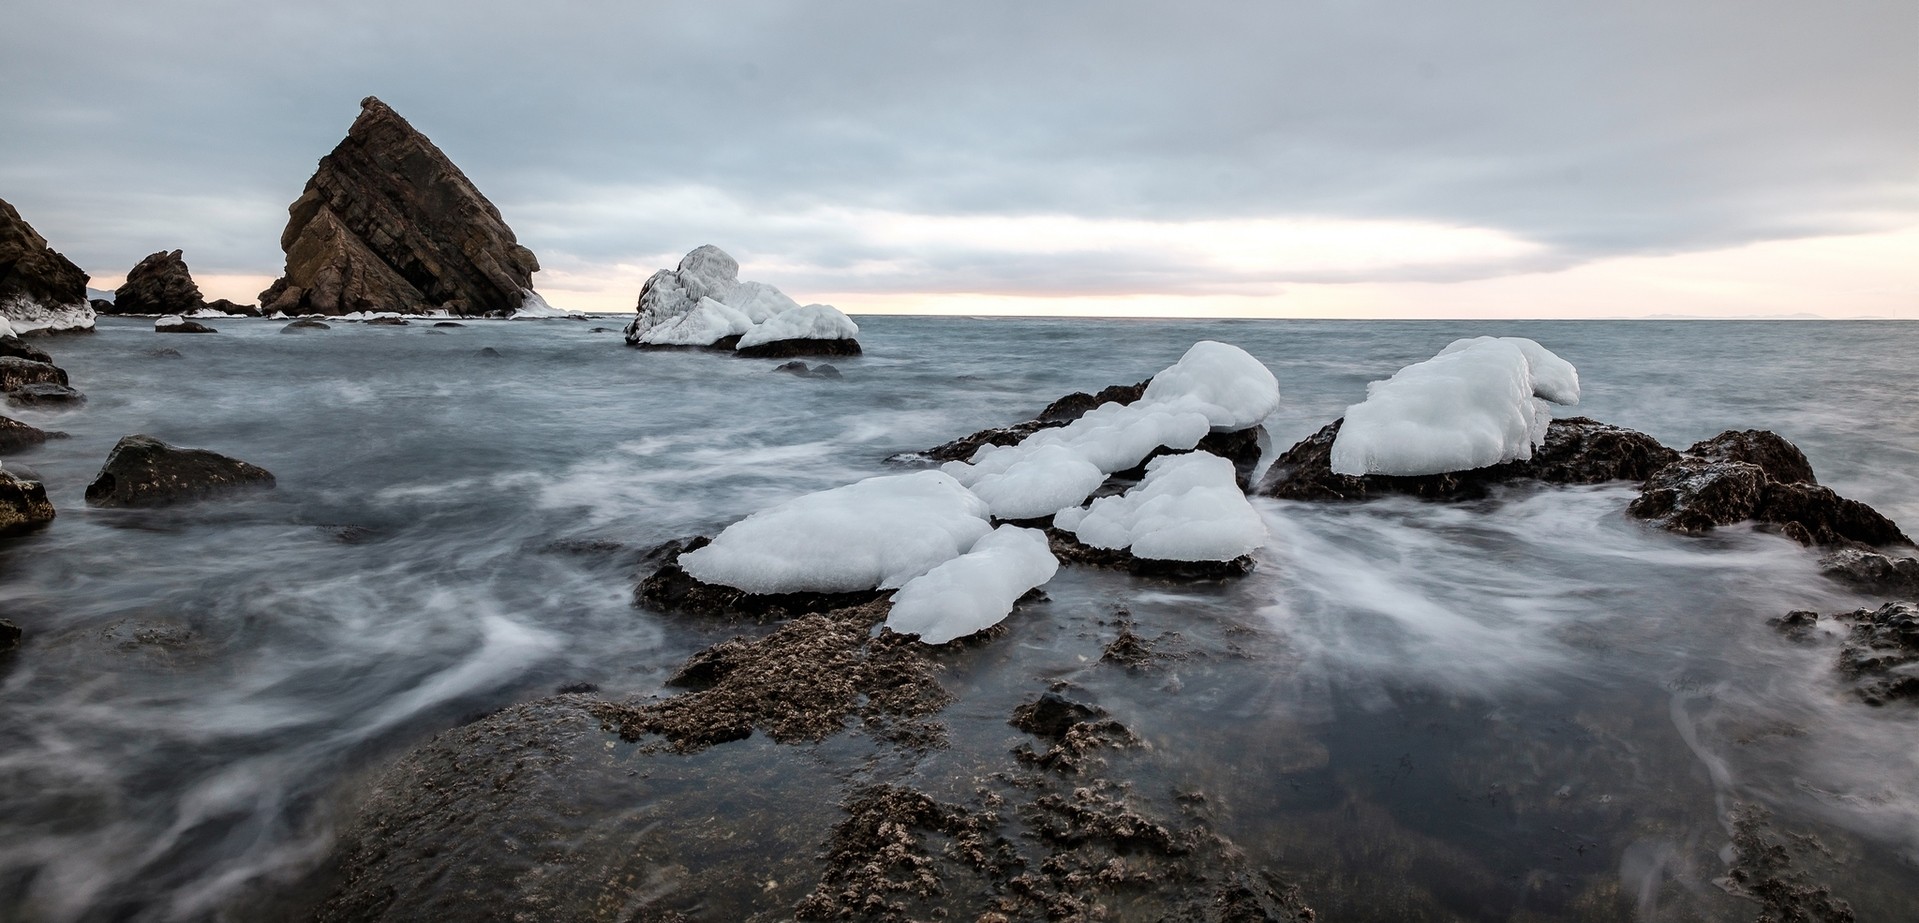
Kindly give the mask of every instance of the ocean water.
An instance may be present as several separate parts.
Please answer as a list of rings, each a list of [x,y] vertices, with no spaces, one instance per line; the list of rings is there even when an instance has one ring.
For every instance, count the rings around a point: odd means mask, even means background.
[[[0,613],[29,632],[25,647],[0,663],[0,921],[217,920],[314,874],[373,777],[407,749],[473,716],[583,681],[611,698],[652,693],[685,655],[731,633],[633,607],[636,552],[807,492],[890,471],[886,457],[1027,417],[1063,393],[1143,380],[1202,338],[1239,344],[1273,369],[1285,402],[1268,426],[1280,449],[1329,422],[1376,380],[1464,335],[1532,336],[1579,366],[1586,398],[1575,411],[1684,446],[1727,429],[1770,428],[1801,445],[1824,484],[1919,528],[1918,325],[1894,322],[1420,322],[1031,320],[873,317],[861,321],[866,356],[838,361],[839,382],[773,374],[771,362],[625,349],[611,321],[472,322],[460,329],[352,326],[288,336],[275,321],[223,321],[217,336],[155,335],[146,321],[103,319],[98,334],[46,342],[90,402],[70,413],[7,412],[71,436],[0,461],[39,473],[61,515],[45,532],[0,544]],[[1624,518],[1628,486],[1512,490],[1463,506],[1391,501],[1348,507],[1256,500],[1272,537],[1251,577],[1186,587],[1069,568],[985,655],[951,671],[955,747],[982,739],[1038,681],[1067,680],[1142,735],[1167,783],[1210,793],[1224,832],[1258,865],[1298,881],[1325,919],[1533,919],[1745,920],[1758,910],[1719,889],[1732,811],[1763,805],[1781,830],[1817,837],[1812,872],[1869,921],[1919,916],[1919,711],[1862,706],[1832,676],[1833,646],[1787,643],[1765,621],[1787,611],[1878,604],[1818,577],[1815,554],[1744,526],[1696,539],[1664,534]],[[179,510],[91,511],[82,493],[117,438],[135,431],[244,458],[276,473],[279,489]],[[1132,676],[1095,663],[1121,609],[1148,638],[1167,632],[1238,651]]]

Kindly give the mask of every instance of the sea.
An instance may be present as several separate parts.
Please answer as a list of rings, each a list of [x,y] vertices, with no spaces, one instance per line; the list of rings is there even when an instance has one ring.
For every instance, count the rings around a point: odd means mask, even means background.
[[[713,628],[635,606],[637,553],[667,540],[704,533],[799,494],[903,470],[888,457],[1027,418],[1061,394],[1144,380],[1202,339],[1237,344],[1272,369],[1284,400],[1266,428],[1281,451],[1363,399],[1366,385],[1465,336],[1529,336],[1577,365],[1585,393],[1574,413],[1643,431],[1679,449],[1725,430],[1771,429],[1801,446],[1824,484],[1919,530],[1919,324],[1902,322],[1141,320],[859,317],[864,356],[830,359],[841,379],[781,374],[773,361],[626,348],[613,318],[370,327],[352,322],[294,336],[270,320],[213,320],[217,335],[158,335],[146,319],[101,318],[97,334],[41,340],[89,401],[67,412],[4,411],[69,436],[0,460],[42,478],[59,516],[46,530],[0,542],[0,614],[27,632],[20,650],[0,657],[0,919],[14,923],[241,920],[275,893],[314,886],[340,833],[388,765],[437,734],[506,706],[588,683],[609,699],[650,696],[690,651],[753,626]],[[953,741],[1000,740],[1008,705],[1053,682],[1097,703],[1144,741],[1156,785],[1208,793],[1216,826],[1258,868],[1295,883],[1324,920],[1754,920],[1761,910],[1726,881],[1736,818],[1763,815],[1808,881],[1847,901],[1860,921],[1919,919],[1919,709],[1867,706],[1835,674],[1836,636],[1794,642],[1768,623],[1792,609],[1841,612],[1884,602],[1821,577],[1817,553],[1748,525],[1681,537],[1626,517],[1631,484],[1586,487],[1514,486],[1468,504],[1389,500],[1353,505],[1254,500],[1271,536],[1249,577],[1189,585],[1070,567],[953,673]],[[163,510],[91,510],[82,495],[117,439],[135,433],[239,457],[274,472],[278,489]],[[1120,620],[1176,649],[1231,650],[1131,672],[1098,660]]]

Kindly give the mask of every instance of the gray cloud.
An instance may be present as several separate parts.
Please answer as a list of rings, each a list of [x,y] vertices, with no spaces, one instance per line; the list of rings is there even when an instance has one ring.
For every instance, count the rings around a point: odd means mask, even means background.
[[[1177,221],[1299,215],[1497,228],[1544,249],[1500,264],[1385,268],[1379,278],[1445,278],[1564,266],[1608,255],[1679,252],[1775,238],[1873,229],[1919,222],[1919,122],[1909,98],[1919,79],[1919,9],[1906,2],[1566,3],[882,3],[568,4],[553,10],[498,2],[344,3],[306,7],[224,2],[140,5],[74,0],[16,5],[0,43],[0,191],[59,247],[94,273],[119,273],[149,251],[183,246],[197,271],[274,273],[286,205],[371,92],[392,103],[460,163],[537,252],[586,265],[680,252],[704,241],[814,267],[793,274],[808,284],[864,260],[891,266],[833,290],[1195,291],[1259,280],[1196,276],[1190,266],[1098,251],[1053,258],[966,245],[909,252],[830,225],[755,220],[840,207],[935,215],[1052,214]],[[712,214],[609,210],[628,190],[712,189],[745,208]],[[1297,271],[1278,282],[1352,277]]]

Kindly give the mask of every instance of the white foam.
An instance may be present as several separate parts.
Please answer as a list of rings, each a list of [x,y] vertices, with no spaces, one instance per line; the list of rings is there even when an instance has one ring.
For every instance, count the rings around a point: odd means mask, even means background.
[[[886,626],[897,633],[918,635],[922,642],[935,645],[975,633],[1003,621],[1023,594],[1051,580],[1059,566],[1042,531],[1002,525],[978,541],[968,552],[945,562],[906,583],[893,598]]]

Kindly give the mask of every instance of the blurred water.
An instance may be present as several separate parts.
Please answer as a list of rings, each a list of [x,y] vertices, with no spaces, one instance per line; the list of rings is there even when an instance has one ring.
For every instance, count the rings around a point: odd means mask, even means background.
[[[47,343],[90,402],[76,412],[9,414],[72,436],[9,459],[41,474],[61,515],[47,531],[0,546],[0,613],[28,630],[28,645],[0,666],[0,920],[207,920],[247,889],[271,889],[312,869],[368,776],[407,747],[467,717],[579,681],[612,696],[650,692],[685,653],[724,634],[631,607],[637,552],[805,492],[888,471],[883,458],[1028,416],[1061,393],[1144,379],[1201,338],[1240,344],[1274,370],[1286,401],[1269,425],[1282,448],[1332,419],[1372,381],[1465,335],[1524,335],[1540,340],[1580,367],[1587,414],[1683,446],[1728,428],[1773,428],[1800,444],[1824,482],[1908,525],[1919,523],[1919,419],[1909,410],[1919,329],[1903,323],[1085,321],[868,318],[842,382],[777,375],[769,363],[696,353],[636,353],[587,322],[474,322],[457,329],[350,326],[288,336],[272,321],[224,321],[217,336],[156,336],[145,321],[102,320],[100,333]],[[1051,622],[1017,623],[992,655],[956,674],[955,739],[999,723],[1032,675],[1071,679],[1155,744],[1171,775],[1222,794],[1227,830],[1255,859],[1306,881],[1308,899],[1344,918],[1392,919],[1381,878],[1460,918],[1577,918],[1578,900],[1629,900],[1643,918],[1717,917],[1708,869],[1683,858],[1723,843],[1726,805],[1754,799],[1857,850],[1841,873],[1861,911],[1908,908],[1919,887],[1919,725],[1910,709],[1866,709],[1831,681],[1830,650],[1785,644],[1764,621],[1791,608],[1845,609],[1868,602],[1817,578],[1812,556],[1784,540],[1737,527],[1702,540],[1655,533],[1619,515],[1632,492],[1609,487],[1519,490],[1463,507],[1391,501],[1354,508],[1259,501],[1273,538],[1250,579],[1186,588],[1070,570],[1049,586]],[[115,440],[134,431],[234,455],[274,471],[279,490],[174,511],[90,511],[81,494]],[[1147,683],[1094,669],[1084,659],[1121,606],[1142,630],[1227,640],[1244,658],[1187,663]]]

